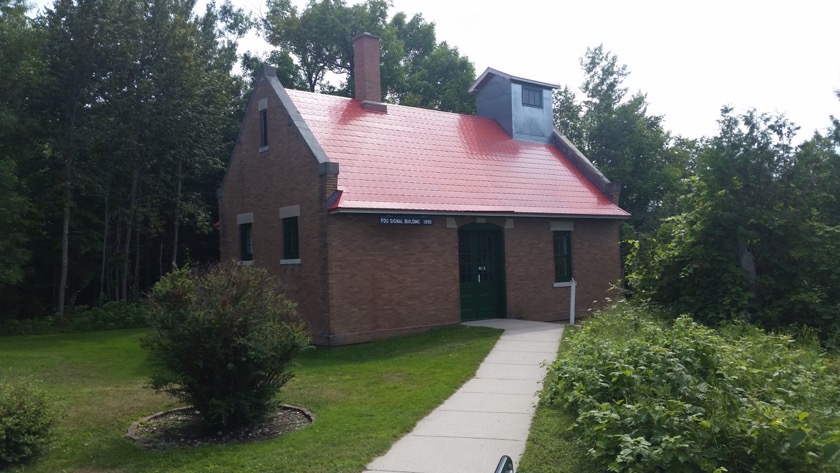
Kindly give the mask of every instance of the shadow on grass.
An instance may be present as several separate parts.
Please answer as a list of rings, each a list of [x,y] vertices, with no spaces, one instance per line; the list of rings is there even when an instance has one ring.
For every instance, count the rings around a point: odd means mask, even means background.
[[[318,347],[304,352],[298,358],[299,363],[313,366],[334,367],[342,365],[384,361],[399,358],[412,358],[422,354],[434,353],[439,354],[443,350],[452,350],[445,345],[450,341],[457,340],[463,343],[467,343],[472,340],[481,340],[498,337],[502,331],[497,329],[478,327],[454,326],[445,328],[433,329],[417,335],[355,345],[336,347]],[[463,333],[455,335],[454,330]]]

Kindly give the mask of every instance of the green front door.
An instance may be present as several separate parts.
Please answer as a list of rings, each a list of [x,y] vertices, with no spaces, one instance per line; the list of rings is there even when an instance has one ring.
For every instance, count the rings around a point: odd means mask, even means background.
[[[462,321],[496,318],[503,318],[505,314],[504,260],[502,231],[499,227],[488,224],[470,224],[459,229],[460,292]]]

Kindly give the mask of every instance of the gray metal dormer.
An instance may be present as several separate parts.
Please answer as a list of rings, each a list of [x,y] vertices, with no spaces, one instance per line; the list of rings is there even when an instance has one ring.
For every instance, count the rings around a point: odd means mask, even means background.
[[[552,104],[552,90],[559,87],[558,85],[540,82],[513,76],[488,67],[471,86],[468,92],[477,94],[477,111],[479,116],[495,119],[513,139],[551,144],[554,131]]]

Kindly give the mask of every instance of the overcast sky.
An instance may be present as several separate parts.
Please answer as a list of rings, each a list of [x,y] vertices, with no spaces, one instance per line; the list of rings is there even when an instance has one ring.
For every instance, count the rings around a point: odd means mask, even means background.
[[[650,113],[665,116],[665,128],[689,138],[714,135],[721,106],[730,105],[739,110],[751,108],[770,113],[782,113],[802,128],[798,139],[807,139],[814,130],[828,128],[830,115],[840,116],[840,102],[833,93],[840,85],[840,0],[756,1],[752,0],[656,1],[650,0],[620,1],[594,0],[563,1],[553,0],[478,1],[474,0],[393,0],[392,12],[421,13],[427,21],[436,23],[437,41],[446,41],[474,63],[478,75],[489,66],[510,74],[544,82],[569,85],[578,93],[582,77],[579,60],[587,48],[602,44],[629,68],[630,75],[626,83],[632,93],[638,91],[647,94]],[[232,0],[238,5],[257,14],[265,11],[265,0]],[[242,47],[252,50],[266,49],[265,43],[249,39]],[[302,9],[306,0],[292,0]],[[52,1],[38,0],[41,5]]]
[[[579,60],[587,48],[602,44],[628,66],[630,92],[646,92],[651,113],[665,115],[665,128],[690,138],[714,134],[721,106],[732,105],[738,110],[749,108],[771,113],[780,112],[802,127],[799,138],[804,140],[815,130],[829,127],[829,115],[840,116],[840,103],[833,91],[840,88],[840,2],[833,0],[761,1],[731,0],[679,1],[529,0],[503,1],[443,0],[393,0],[392,12],[421,13],[427,21],[436,23],[437,39],[456,47],[475,64],[477,75],[489,66],[516,76],[573,87],[578,93],[582,77]],[[237,0],[244,7],[264,12],[264,3],[258,0]],[[304,6],[306,1],[294,0],[295,5]]]

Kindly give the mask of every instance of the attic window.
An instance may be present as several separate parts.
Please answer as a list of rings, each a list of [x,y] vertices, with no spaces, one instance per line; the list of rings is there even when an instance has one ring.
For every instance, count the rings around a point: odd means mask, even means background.
[[[260,137],[259,146],[259,152],[267,151],[269,149],[268,142],[268,131],[267,108],[267,99],[261,99],[258,104],[259,116]]]
[[[268,147],[268,137],[267,114],[267,110],[260,110],[260,150]]]
[[[534,107],[539,108],[543,108],[543,98],[542,89],[524,86],[522,88],[522,102],[524,106]]]

